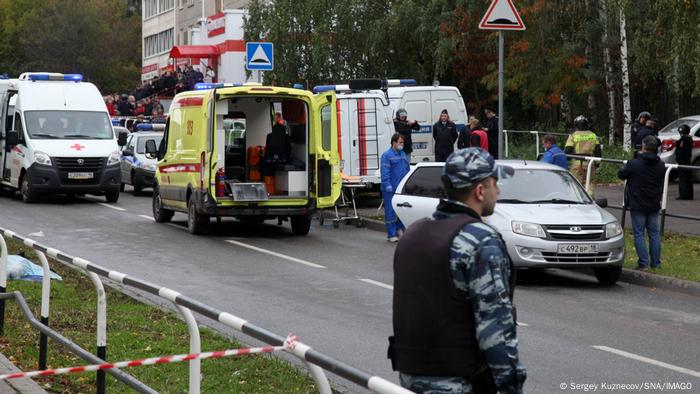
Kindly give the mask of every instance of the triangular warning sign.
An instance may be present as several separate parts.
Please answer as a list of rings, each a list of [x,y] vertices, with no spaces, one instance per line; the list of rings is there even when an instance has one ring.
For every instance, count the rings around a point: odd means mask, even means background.
[[[526,30],[525,26],[518,12],[514,6],[511,0],[494,0],[481,21],[479,27],[480,29],[501,30]]]
[[[262,64],[267,65],[271,64],[270,60],[265,52],[262,47],[262,45],[258,45],[250,61],[250,63]]]

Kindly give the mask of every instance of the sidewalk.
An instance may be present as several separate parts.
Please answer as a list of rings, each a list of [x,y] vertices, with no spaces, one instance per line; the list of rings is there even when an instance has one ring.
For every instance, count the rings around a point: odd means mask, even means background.
[[[679,201],[675,199],[678,195],[678,183],[671,183],[669,187],[667,207],[666,213],[700,217],[700,185],[694,185],[694,192],[695,200],[690,201],[686,200]],[[700,235],[700,221],[697,221],[667,217],[665,224],[665,230],[692,235]],[[622,206],[623,202],[623,185],[596,185],[593,190],[598,198],[604,197],[608,199],[608,204],[618,206]],[[608,207],[607,210],[620,219],[622,210]],[[625,228],[631,228],[630,217],[628,213]]]
[[[30,394],[43,394],[47,393],[34,381],[28,378],[21,378],[19,379],[13,379],[4,381],[0,381],[0,393],[6,393],[11,394],[15,393]],[[4,355],[0,354],[0,374],[4,374],[17,372],[21,372],[18,368],[7,359]]]

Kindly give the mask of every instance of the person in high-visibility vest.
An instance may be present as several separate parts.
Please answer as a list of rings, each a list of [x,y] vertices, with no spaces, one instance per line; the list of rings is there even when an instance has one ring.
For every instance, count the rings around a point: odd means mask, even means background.
[[[590,128],[588,119],[584,115],[580,115],[574,119],[574,132],[569,136],[565,145],[565,153],[571,155],[589,156],[602,157],[602,152],[600,142],[598,137]],[[582,159],[572,159],[573,161],[570,170],[580,183],[585,186],[588,162]],[[595,168],[591,167],[591,180],[594,180]],[[592,194],[592,188],[588,187],[587,193]]]

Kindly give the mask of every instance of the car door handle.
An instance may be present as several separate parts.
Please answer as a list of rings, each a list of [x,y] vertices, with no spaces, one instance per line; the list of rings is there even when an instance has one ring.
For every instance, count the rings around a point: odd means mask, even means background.
[[[405,202],[397,204],[397,208],[398,207],[412,208],[412,205],[408,202]]]

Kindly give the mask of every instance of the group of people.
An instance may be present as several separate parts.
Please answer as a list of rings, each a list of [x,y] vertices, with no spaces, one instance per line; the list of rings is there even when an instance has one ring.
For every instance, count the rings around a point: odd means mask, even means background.
[[[484,110],[487,120],[484,126],[482,127],[478,118],[470,115],[467,126],[462,130],[458,130],[454,122],[450,120],[448,111],[445,109],[442,110],[439,121],[434,124],[432,128],[432,134],[434,142],[434,149],[435,161],[440,162],[444,162],[453,151],[456,142],[458,150],[469,147],[478,147],[490,153],[493,157],[498,158],[498,117],[491,107]]]
[[[128,93],[108,95],[104,98],[109,112],[110,116],[163,116],[163,107],[160,103],[157,97],[160,95],[173,95],[179,92],[193,89],[197,83],[211,81],[214,75],[212,70],[208,67],[206,75],[189,65],[185,67],[179,67],[174,71],[167,71],[157,77],[143,83]]]

